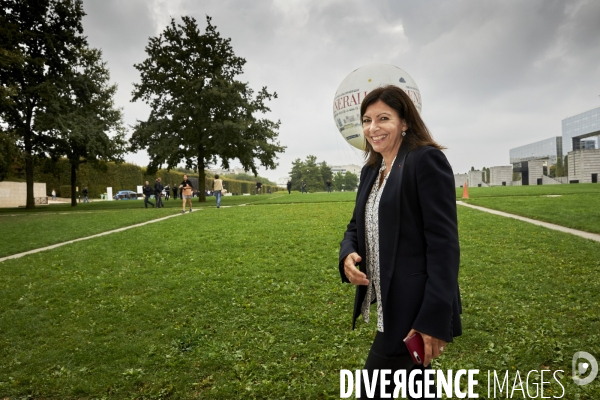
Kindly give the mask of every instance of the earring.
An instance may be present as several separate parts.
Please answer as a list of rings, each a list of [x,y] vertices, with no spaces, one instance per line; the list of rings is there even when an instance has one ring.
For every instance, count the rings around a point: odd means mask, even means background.
[[[402,131],[402,135],[401,133],[402,137],[404,137],[406,136],[406,131]]]

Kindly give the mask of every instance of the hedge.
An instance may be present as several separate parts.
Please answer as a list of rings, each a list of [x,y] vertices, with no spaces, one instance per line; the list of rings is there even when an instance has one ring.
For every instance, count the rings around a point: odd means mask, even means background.
[[[116,164],[107,162],[105,170],[96,168],[90,164],[85,163],[80,165],[77,176],[76,184],[79,189],[79,194],[87,185],[90,198],[99,198],[101,194],[106,193],[106,187],[113,187],[113,195],[122,190],[128,190],[137,191],[137,186],[144,184],[147,179],[153,187],[155,179],[160,176],[164,186],[178,185],[183,179],[184,172],[159,170],[156,175],[148,175],[145,168],[126,163]],[[47,195],[50,196],[53,188],[57,190],[57,196],[70,198],[70,165],[66,159],[62,159],[54,163],[49,160],[43,160],[34,168],[34,182],[46,182]],[[224,186],[228,192],[242,194],[252,193],[255,188],[255,182],[232,180],[224,178]],[[276,186],[263,185],[263,193],[267,193],[269,188],[273,194],[280,189]],[[205,189],[212,190],[212,183],[214,179],[208,176],[205,180]],[[198,174],[188,174],[188,178],[193,178],[197,182]]]

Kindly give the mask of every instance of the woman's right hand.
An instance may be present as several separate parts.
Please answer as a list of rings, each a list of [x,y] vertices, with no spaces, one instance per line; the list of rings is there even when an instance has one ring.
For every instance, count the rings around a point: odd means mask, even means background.
[[[360,271],[355,265],[363,259],[355,252],[348,254],[344,260],[344,272],[351,284],[358,285],[368,285],[369,281],[366,276],[366,274]]]

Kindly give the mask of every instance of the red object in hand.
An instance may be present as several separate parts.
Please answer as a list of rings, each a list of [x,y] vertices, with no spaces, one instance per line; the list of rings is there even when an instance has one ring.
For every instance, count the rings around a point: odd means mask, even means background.
[[[409,353],[415,364],[422,364],[424,359],[424,344],[422,336],[418,333],[414,333],[414,334],[404,340],[406,346],[409,352]]]

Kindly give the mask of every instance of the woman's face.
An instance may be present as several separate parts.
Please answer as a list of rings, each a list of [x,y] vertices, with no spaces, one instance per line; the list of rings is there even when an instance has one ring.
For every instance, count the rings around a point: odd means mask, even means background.
[[[188,178],[186,174],[184,174],[183,177],[184,180],[187,180]]]
[[[365,137],[372,147],[374,151],[385,157],[387,155],[395,155],[399,148],[401,141],[401,132],[407,129],[406,121],[400,118],[397,112],[382,101],[380,100],[367,107],[362,119],[363,132]]]

